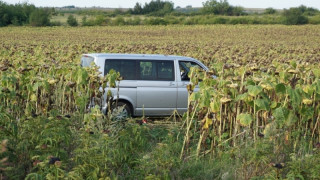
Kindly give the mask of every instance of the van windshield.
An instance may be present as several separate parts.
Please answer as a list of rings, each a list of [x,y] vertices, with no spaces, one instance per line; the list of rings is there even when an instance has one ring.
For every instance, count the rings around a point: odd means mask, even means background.
[[[86,55],[85,55],[81,57],[81,66],[84,67],[89,67],[94,60],[94,58]]]

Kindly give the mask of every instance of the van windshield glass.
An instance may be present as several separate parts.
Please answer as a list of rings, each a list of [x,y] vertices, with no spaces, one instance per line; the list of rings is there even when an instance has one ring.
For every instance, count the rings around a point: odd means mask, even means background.
[[[179,66],[181,78],[182,81],[188,81],[191,79],[188,76],[189,70],[190,72],[191,67],[195,67],[201,69],[199,70],[203,70],[203,68],[198,64],[194,62],[190,61],[179,61]]]

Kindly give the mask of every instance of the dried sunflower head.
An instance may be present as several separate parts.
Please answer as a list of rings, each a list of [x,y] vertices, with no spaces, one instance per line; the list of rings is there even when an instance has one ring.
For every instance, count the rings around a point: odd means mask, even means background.
[[[236,83],[231,83],[233,84],[228,84],[227,86],[234,89],[238,87],[239,85]]]
[[[268,90],[272,90],[273,88],[270,84],[266,83],[268,84],[261,84],[261,87],[264,89]]]
[[[302,103],[308,105],[310,105],[314,102],[310,99],[306,98],[304,99],[303,99]]]
[[[295,69],[292,69],[288,70],[288,73],[294,74],[298,74],[299,72],[299,71]]]
[[[227,97],[222,97],[220,100],[221,103],[224,104],[228,103],[229,102],[233,100]]]
[[[50,79],[49,78],[48,83],[52,85],[56,83],[58,81],[55,79]]]

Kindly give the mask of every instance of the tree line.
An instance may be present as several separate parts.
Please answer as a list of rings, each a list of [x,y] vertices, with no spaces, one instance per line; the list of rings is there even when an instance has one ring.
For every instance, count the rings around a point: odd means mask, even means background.
[[[134,7],[125,11],[117,9],[112,12],[105,12],[97,10],[91,11],[79,10],[71,13],[77,13],[83,16],[82,25],[86,26],[97,25],[124,25],[157,24],[161,25],[166,24],[286,24],[290,25],[305,24],[309,23],[314,24],[320,24],[320,15],[319,10],[301,5],[301,6],[295,8],[285,9],[281,12],[277,11],[276,9],[270,8],[265,9],[263,18],[256,18],[249,15],[243,7],[235,6],[230,5],[227,0],[208,0],[203,3],[203,7],[196,11],[186,12],[181,12],[174,8],[174,4],[170,1],[152,0],[150,2],[143,5],[137,2]],[[17,25],[15,26],[24,25],[39,26],[62,25],[58,22],[50,22],[51,15],[58,15],[54,8],[38,8],[31,4],[26,3],[11,5],[0,0],[0,26]],[[79,24],[74,16],[70,15],[67,22],[71,26],[78,26]],[[146,17],[145,21],[135,17],[132,21],[130,18],[124,18],[122,17],[141,15],[147,16]],[[163,18],[166,16],[174,17],[171,19],[181,19],[181,23],[176,20],[170,20],[167,18]],[[267,16],[276,14],[276,18],[269,20]],[[233,16],[242,16],[239,18],[233,18]],[[314,17],[310,22],[310,16]],[[91,19],[86,19],[88,15]],[[211,16],[217,16],[212,18]]]
[[[152,1],[149,3],[145,3],[145,4],[143,7],[141,4],[137,2],[133,9],[129,9],[129,12],[130,14],[139,15],[151,14],[152,15],[164,15],[173,12],[174,8],[174,4],[172,2],[157,0],[156,1]]]
[[[312,24],[320,24],[320,15],[319,10],[302,5],[298,7],[282,10],[284,11],[279,11],[273,8],[266,8],[263,13],[259,15],[249,15],[244,8],[237,6],[233,6],[228,3],[227,0],[208,0],[202,4],[204,5],[200,10],[182,13],[178,13],[174,8],[174,4],[172,2],[157,0],[146,3],[143,7],[140,3],[136,3],[135,7],[125,12],[119,10],[109,14],[99,15],[94,18],[86,19],[86,17],[83,19],[81,24],[84,26],[103,25],[161,25],[180,24],[184,25],[205,24],[278,24],[295,25],[311,23]],[[69,16],[70,21],[72,24],[68,22],[70,26],[78,25],[75,19]],[[138,16],[130,17],[130,15],[143,15],[146,17],[142,18]]]
[[[16,25],[17,26],[23,25],[42,26],[49,26],[50,24],[50,16],[54,14],[55,12],[54,8],[38,8],[33,5],[34,4],[22,3],[17,4],[11,5],[13,4],[8,4],[2,1],[0,1],[0,26]]]
[[[133,9],[128,9],[128,13],[135,15],[155,15],[162,16],[166,14],[171,13],[174,11],[174,5],[172,2],[166,1],[157,0],[153,0],[149,3],[145,3],[144,7],[139,3],[137,2]],[[226,15],[237,16],[241,15],[245,15],[244,9],[242,7],[232,6],[226,1],[228,0],[219,0],[221,1],[213,0],[209,0],[203,3],[203,7],[198,14],[209,14]]]

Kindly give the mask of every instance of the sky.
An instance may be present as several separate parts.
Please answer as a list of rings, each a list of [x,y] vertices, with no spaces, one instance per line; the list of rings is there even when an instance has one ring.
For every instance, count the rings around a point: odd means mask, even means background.
[[[52,1],[44,0],[1,0],[10,4],[22,3],[27,2],[34,5],[38,7],[59,7],[71,5],[74,5],[78,7],[90,7],[95,6],[115,8],[133,8],[136,2],[138,2],[144,5],[147,1],[148,4],[151,0],[50,0]],[[270,7],[278,9],[288,8],[293,7],[297,7],[303,4],[304,5],[310,7],[316,8],[320,10],[320,0],[228,0],[229,4],[236,6],[241,6],[247,8],[266,8]],[[205,2],[207,0],[171,0],[174,4],[175,7],[179,6],[181,7],[185,7],[189,5],[193,7],[202,7],[202,2]]]

